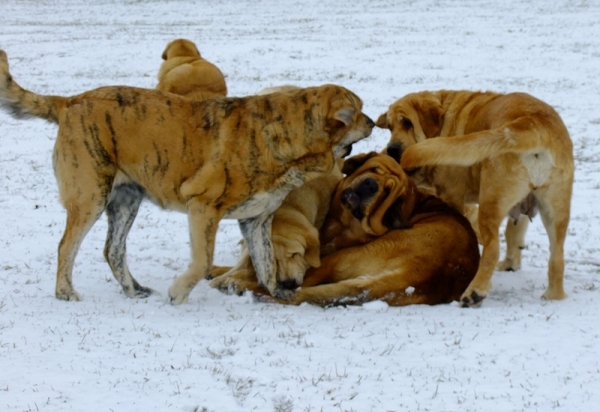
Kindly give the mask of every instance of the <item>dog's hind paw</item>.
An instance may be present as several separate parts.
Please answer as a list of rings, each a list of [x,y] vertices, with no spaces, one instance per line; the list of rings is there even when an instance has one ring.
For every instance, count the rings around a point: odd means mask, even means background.
[[[134,294],[130,296],[134,298],[141,299],[146,298],[153,294],[160,295],[160,293],[152,289],[147,287],[139,286],[140,287],[136,288]]]
[[[480,307],[482,303],[486,296],[485,294],[481,294],[475,291],[465,292],[461,298],[461,307],[465,308],[470,307]]]
[[[296,296],[296,292],[295,290],[280,288],[276,288],[272,295],[273,295],[273,297],[279,300],[286,301],[292,301]]]
[[[243,293],[239,292],[236,286],[235,282],[233,281],[231,276],[221,276],[211,280],[209,285],[212,287],[217,289],[222,292],[230,295],[237,294],[241,295]]]
[[[499,271],[515,271],[519,270],[521,266],[519,262],[513,261],[513,259],[507,258],[502,261],[498,263],[496,269]]]
[[[82,301],[81,297],[76,291],[72,289],[68,290],[59,290],[57,289],[55,293],[56,298],[60,300],[69,301]]]
[[[146,298],[153,294],[161,294],[150,288],[139,285],[135,280],[133,286],[127,287],[123,286],[123,291],[127,297],[138,299]]]

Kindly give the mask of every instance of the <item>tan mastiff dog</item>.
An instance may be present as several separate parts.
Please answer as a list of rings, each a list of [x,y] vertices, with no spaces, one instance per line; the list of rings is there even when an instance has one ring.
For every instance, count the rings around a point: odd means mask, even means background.
[[[185,39],[175,39],[167,45],[162,55],[164,61],[161,66],[158,75],[159,82],[157,86],[158,90],[182,95],[190,98],[202,100],[215,97],[223,97],[227,95],[227,89],[224,75],[218,67],[202,58],[196,46],[192,41]]]
[[[188,270],[176,279],[169,289],[170,302],[177,304],[187,301],[189,293],[201,279],[209,275],[218,223],[223,218],[237,218],[260,282],[274,295],[285,292],[277,284],[270,230],[273,213],[292,189],[323,173],[329,173],[351,144],[368,136],[375,124],[362,111],[362,102],[355,94],[339,86],[331,85],[302,89],[292,95],[278,93],[244,98],[223,98],[198,101],[159,91],[120,86],[99,88],[71,97],[37,95],[20,87],[9,73],[6,54],[0,50],[0,104],[15,117],[39,117],[60,125],[52,158],[61,201],[67,212],[66,228],[59,247],[56,295],[59,299],[78,300],[79,296],[72,286],[72,270],[76,254],[84,237],[103,211],[107,212],[109,226],[104,255],[127,296],[148,296],[152,290],[139,285],[129,272],[125,254],[126,237],[142,200],[146,197],[162,207],[188,213],[192,252],[192,260]]]
[[[402,167],[406,169],[421,167],[414,177],[433,188],[441,198],[465,214],[469,203],[479,203],[478,215],[472,222],[478,230],[483,248],[481,262],[476,276],[462,296],[463,306],[479,306],[491,288],[491,278],[499,257],[499,225],[512,208],[513,216],[507,227],[507,258],[500,265],[500,269],[516,269],[520,264],[520,249],[529,218],[535,207],[539,209],[549,239],[550,251],[548,274],[549,283],[543,297],[549,299],[562,299],[566,297],[563,285],[564,263],[563,248],[569,221],[574,168],[572,143],[565,125],[555,110],[547,104],[527,94],[521,93],[500,94],[489,92],[450,91],[411,93],[392,104],[387,112],[380,116],[376,125],[392,131],[387,151],[402,151]]]

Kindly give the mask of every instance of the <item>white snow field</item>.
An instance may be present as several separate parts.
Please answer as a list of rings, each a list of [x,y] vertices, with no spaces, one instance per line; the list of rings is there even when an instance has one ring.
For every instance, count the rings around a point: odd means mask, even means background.
[[[566,254],[565,288],[570,297],[563,301],[541,300],[547,281],[548,241],[539,216],[530,226],[522,269],[514,273],[494,273],[493,289],[480,309],[462,309],[457,305],[392,307],[377,301],[360,307],[282,306],[255,302],[251,296],[226,296],[202,281],[184,305],[172,307],[167,298],[168,286],[189,264],[187,217],[144,202],[128,240],[129,265],[139,282],[162,293],[140,300],[126,298],[102,256],[107,221],[103,217],[87,236],[76,261],[73,281],[84,300],[65,303],[54,298],[57,246],[64,228],[65,214],[59,203],[50,159],[57,127],[40,120],[16,120],[0,112],[0,411],[487,411],[600,411],[600,189],[600,2],[596,0],[520,1],[431,0],[279,1],[200,1],[86,0],[36,1],[2,0],[0,7],[0,48],[7,52],[13,76],[24,87],[42,94],[72,95],[100,86],[118,84],[154,88],[164,45],[180,36],[195,41],[203,55],[223,69],[231,96],[250,95],[265,87],[286,84],[306,86],[337,82],[362,97],[366,113],[374,119],[405,93],[429,89],[461,89],[528,92],[554,106],[563,118],[575,142],[576,176]],[[238,223],[228,219],[220,225],[215,256],[216,264],[233,264],[238,256]],[[354,153],[383,149],[389,136],[387,131],[375,130],[372,136],[354,147]]]

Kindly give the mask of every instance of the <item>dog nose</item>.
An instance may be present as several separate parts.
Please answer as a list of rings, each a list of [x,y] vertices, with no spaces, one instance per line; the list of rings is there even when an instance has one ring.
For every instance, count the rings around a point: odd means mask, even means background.
[[[292,290],[297,288],[298,286],[296,280],[292,279],[287,279],[282,281],[278,283],[283,289]]]
[[[351,209],[353,209],[359,206],[360,202],[360,198],[352,189],[348,188],[343,191],[341,195],[341,199],[342,203],[349,207]]]
[[[389,143],[386,149],[388,157],[389,156],[393,158],[398,162],[400,162],[403,150],[401,144],[397,142]]]
[[[378,184],[376,180],[372,178],[367,178],[362,181],[356,191],[359,195],[359,196],[364,197],[360,195],[371,195],[377,192],[379,188]]]
[[[375,123],[371,118],[366,115],[364,115],[366,119],[367,126],[372,129],[375,125]]]

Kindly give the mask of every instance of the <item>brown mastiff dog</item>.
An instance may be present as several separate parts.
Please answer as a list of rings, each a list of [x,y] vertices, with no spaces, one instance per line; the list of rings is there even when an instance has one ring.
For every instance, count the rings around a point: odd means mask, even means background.
[[[242,98],[222,98],[198,101],[159,91],[119,86],[98,88],[73,97],[44,96],[22,89],[9,74],[6,54],[0,50],[0,104],[16,117],[40,117],[60,125],[52,158],[61,201],[67,212],[66,228],[59,246],[56,297],[66,300],[78,300],[79,296],[72,286],[72,272],[75,256],[84,237],[103,211],[107,212],[109,228],[104,253],[113,273],[127,296],[148,296],[152,290],[139,285],[129,272],[125,254],[126,237],[142,200],[148,198],[161,207],[188,213],[192,252],[192,260],[188,270],[176,279],[169,290],[170,301],[176,305],[186,301],[190,292],[201,279],[210,274],[218,223],[223,218],[237,218],[261,284],[276,296],[281,290],[277,284],[270,230],[273,213],[288,193],[306,181],[332,170],[337,159],[346,154],[351,144],[368,136],[374,124],[362,111],[362,101],[349,90],[333,85],[302,89],[290,95],[280,93]]]
[[[227,95],[227,89],[224,75],[218,67],[202,58],[195,44],[188,39],[176,39],[167,45],[162,55],[163,62],[158,73],[158,90],[182,95],[190,98],[202,100],[215,97],[223,97]]]
[[[322,306],[358,304],[374,300],[381,300],[396,306],[412,304],[438,304],[458,300],[476,273],[479,261],[477,238],[468,220],[437,197],[420,192],[413,181],[407,177],[396,160],[386,155],[371,153],[348,158],[343,169],[348,176],[342,180],[336,189],[326,221],[321,231],[322,255],[320,267],[309,269],[300,288],[287,300],[272,298],[254,279],[242,271],[238,275],[235,284],[237,291],[251,290],[263,300],[294,304],[305,302]]]
[[[549,283],[543,297],[549,299],[562,299],[566,297],[563,286],[564,261],[563,248],[569,221],[574,169],[572,142],[565,126],[557,112],[547,104],[527,94],[521,93],[500,94],[488,92],[448,91],[412,93],[396,101],[377,121],[377,125],[392,131],[388,151],[395,152],[404,151],[401,164],[406,169],[422,167],[414,176],[421,183],[432,187],[441,198],[462,212],[467,212],[468,203],[479,203],[477,218],[471,221],[478,230],[483,249],[479,270],[462,297],[463,306],[479,306],[491,288],[491,277],[499,257],[499,227],[504,217],[512,210],[506,233],[507,241],[507,258],[498,266],[502,269],[517,269],[520,264],[520,252],[529,216],[538,207],[549,239],[550,251],[548,274]]]

